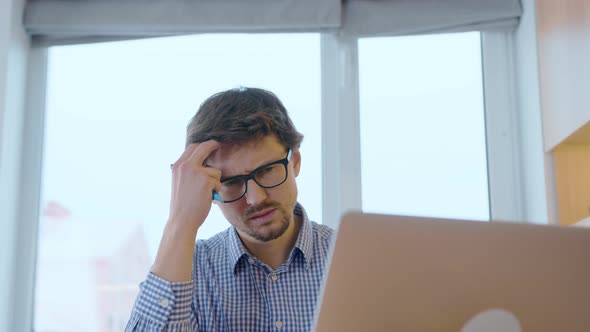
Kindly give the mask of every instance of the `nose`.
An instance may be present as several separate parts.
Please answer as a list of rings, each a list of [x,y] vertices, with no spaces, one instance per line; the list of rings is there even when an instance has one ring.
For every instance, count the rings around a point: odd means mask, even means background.
[[[246,196],[246,200],[249,205],[256,205],[260,203],[265,200],[267,196],[266,194],[266,190],[258,185],[256,182],[251,179],[252,180],[248,180],[247,187],[247,191],[245,195]]]

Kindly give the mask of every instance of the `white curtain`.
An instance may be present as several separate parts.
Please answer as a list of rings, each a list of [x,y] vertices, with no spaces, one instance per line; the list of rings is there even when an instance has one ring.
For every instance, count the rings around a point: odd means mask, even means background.
[[[519,0],[279,0],[28,0],[23,20],[26,30],[34,37],[55,41],[102,39],[118,39],[214,32],[296,32],[341,31],[359,36],[395,35],[438,32],[501,29],[511,29],[517,25],[522,10]]]

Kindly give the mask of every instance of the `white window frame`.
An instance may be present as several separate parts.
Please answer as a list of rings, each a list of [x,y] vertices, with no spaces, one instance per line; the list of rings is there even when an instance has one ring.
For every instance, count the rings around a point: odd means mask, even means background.
[[[324,208],[323,223],[336,228],[341,216],[348,211],[361,209],[361,191],[358,60],[358,38],[337,33],[324,33],[321,38],[322,101],[323,199]],[[6,321],[7,331],[33,331],[34,279],[35,271],[41,179],[47,64],[47,50],[51,45],[33,41],[29,55],[28,76],[26,94],[25,118],[21,145],[21,157],[18,163],[20,171],[13,174],[18,177],[21,185],[13,193],[18,199],[18,217],[9,221],[16,229],[15,249],[8,252],[13,253],[14,269],[1,273],[13,280],[13,293],[4,302],[0,302],[0,321]],[[488,169],[490,200],[490,215],[492,220],[523,220],[522,204],[524,195],[520,179],[521,165],[517,154],[519,150],[519,129],[516,123],[516,105],[514,89],[514,53],[511,32],[482,33],[482,43],[486,124],[486,143],[488,151]]]
[[[340,34],[324,34],[322,38],[322,51],[323,143],[323,185],[324,223],[336,228],[342,215],[349,211],[362,209],[360,152],[358,39]],[[521,184],[520,177],[519,142],[515,89],[512,32],[482,32],[481,37],[484,99],[490,216],[491,221],[523,221]]]
[[[522,202],[523,192],[521,183],[520,160],[518,155],[520,142],[516,109],[515,76],[513,39],[512,34],[499,32],[481,33],[482,49],[482,60],[486,133],[486,140],[488,175],[488,188],[490,204],[490,221],[523,221]]]

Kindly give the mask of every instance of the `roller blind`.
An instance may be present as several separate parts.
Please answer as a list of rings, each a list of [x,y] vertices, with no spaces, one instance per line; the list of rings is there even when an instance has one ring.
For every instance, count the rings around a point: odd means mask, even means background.
[[[301,32],[340,31],[362,37],[366,36],[395,35],[457,31],[511,29],[518,24],[522,10],[520,0],[280,0],[28,0],[25,11],[24,24],[30,35],[46,38],[87,38],[91,37],[116,39],[131,37],[156,36],[212,32]]]
[[[333,30],[341,26],[341,0],[335,0],[29,0],[25,8],[24,23],[26,30],[32,35],[52,38],[97,37],[158,36],[210,32],[270,32],[291,31],[295,32]]]
[[[343,10],[343,24],[342,29],[348,33],[362,37],[373,36],[390,36],[442,32],[499,30],[512,29],[518,25],[522,9],[520,1],[516,0],[348,0]]]

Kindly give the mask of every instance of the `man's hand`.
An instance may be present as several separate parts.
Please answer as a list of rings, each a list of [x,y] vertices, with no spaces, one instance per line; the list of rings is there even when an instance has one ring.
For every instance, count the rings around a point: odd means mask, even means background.
[[[211,140],[206,142],[190,144],[179,159],[174,164],[173,169],[172,192],[170,211],[169,223],[176,223],[181,227],[187,227],[187,231],[189,230],[195,233],[205,220],[210,210],[212,201],[212,191],[220,189],[221,170],[203,165],[209,155],[220,147],[220,143]]]
[[[207,141],[189,145],[179,159],[173,166],[172,197],[171,196],[170,216],[163,233],[159,248],[151,272],[169,282],[191,281],[192,261],[195,247],[196,233],[206,218],[210,210],[212,202],[212,191],[220,187],[221,170],[203,165],[208,156],[220,147],[220,143],[215,141]]]

